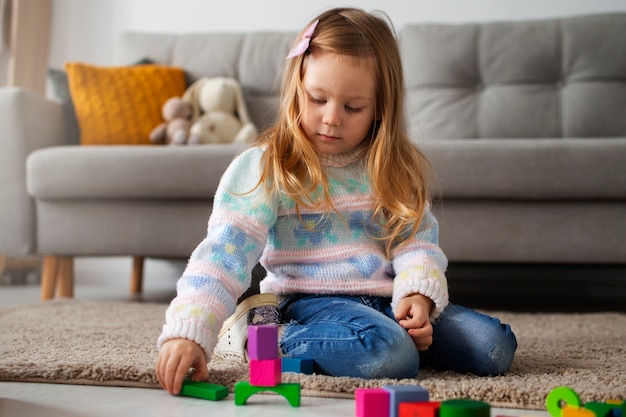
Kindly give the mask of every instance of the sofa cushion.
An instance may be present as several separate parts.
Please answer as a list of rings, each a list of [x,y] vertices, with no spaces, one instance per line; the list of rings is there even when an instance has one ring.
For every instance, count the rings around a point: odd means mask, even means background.
[[[68,140],[67,144],[80,144],[80,132],[73,102],[72,103],[69,87],[69,83],[67,74],[64,70],[56,68],[48,68],[47,73],[50,86],[53,98],[60,102],[63,108]],[[150,59],[144,58],[132,65],[144,65],[153,63]]]
[[[418,145],[430,160],[436,172],[437,180],[435,194],[445,198],[466,199],[520,199],[553,200],[598,199],[626,200],[626,178],[623,174],[626,163],[626,142],[622,139],[596,139],[590,140],[582,139],[508,140],[504,141],[491,139],[473,140],[422,141]],[[174,147],[115,146],[103,147],[56,147],[35,151],[27,160],[29,194],[40,199],[180,199],[212,199],[222,174],[235,155],[244,149],[243,145],[226,144],[222,145]],[[70,171],[81,175],[68,175]]]
[[[517,139],[500,140],[496,139],[477,139],[473,140],[453,139],[438,141],[423,140],[417,144],[433,164],[437,179],[435,193],[447,199],[506,199],[529,200],[576,200],[591,199],[626,200],[626,176],[623,171],[626,166],[626,140],[622,138],[583,138],[579,139],[543,139],[539,140]]]
[[[409,24],[399,33],[406,77],[409,124],[413,136],[429,139],[458,138],[489,138],[626,137],[626,50],[626,14],[617,13],[549,20],[486,23],[482,24]]]
[[[39,199],[188,199],[211,199],[215,192],[221,175],[238,152],[244,149],[245,145],[227,144],[217,144],[208,146],[108,146],[104,147],[64,146],[41,149],[30,154],[27,160],[27,188],[30,195]]]
[[[160,108],[167,99],[176,96],[182,96],[186,87],[184,70],[180,68],[151,65],[120,67],[102,67],[80,63],[66,63],[70,91],[80,129],[80,143],[84,145],[139,144],[150,144],[149,135],[151,130],[163,121]]]

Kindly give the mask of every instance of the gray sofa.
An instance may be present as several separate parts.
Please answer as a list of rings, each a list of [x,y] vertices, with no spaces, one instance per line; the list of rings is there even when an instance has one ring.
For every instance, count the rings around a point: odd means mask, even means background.
[[[408,120],[413,138],[433,163],[438,179],[436,213],[440,222],[440,242],[452,264],[556,264],[623,267],[626,263],[626,14],[604,14],[548,20],[465,24],[414,24],[399,29],[399,38],[406,74]],[[41,298],[53,298],[56,281],[61,295],[72,296],[72,257],[134,255],[136,263],[134,290],[140,290],[141,260],[145,257],[186,258],[203,237],[215,187],[224,168],[242,147],[235,145],[206,145],[194,147],[125,146],[68,146],[62,105],[18,89],[0,91],[0,115],[6,135],[2,143],[0,170],[20,173],[0,176],[2,201],[17,202],[19,210],[2,208],[12,220],[1,226],[2,239],[20,243],[18,250],[45,255]],[[190,82],[202,76],[233,76],[242,84],[252,119],[262,130],[274,121],[277,102],[277,80],[294,33],[230,33],[168,34],[127,33],[115,45],[117,65],[148,58],[159,63],[184,67]],[[623,293],[626,283],[624,273],[614,285]]]

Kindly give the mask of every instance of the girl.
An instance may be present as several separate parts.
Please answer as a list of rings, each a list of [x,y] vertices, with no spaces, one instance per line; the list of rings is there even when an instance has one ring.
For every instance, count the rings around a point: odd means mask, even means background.
[[[368,378],[409,378],[417,375],[420,364],[479,375],[503,374],[512,363],[517,340],[508,325],[469,309],[449,304],[445,272],[448,262],[438,245],[438,225],[430,209],[429,181],[431,176],[429,163],[409,140],[404,123],[404,86],[400,54],[391,25],[382,17],[352,8],[338,8],[323,13],[304,30],[287,58],[279,115],[276,125],[233,161],[221,179],[205,239],[197,246],[177,286],[178,294],[169,307],[160,341],[156,373],[163,388],[176,395],[191,367],[196,380],[208,379],[207,363],[213,352],[244,357],[246,324],[276,322],[283,315],[279,341],[282,356],[314,359],[317,373]],[[252,267],[260,260],[268,274],[261,284],[261,294],[246,300],[236,308],[236,301],[249,286]]]

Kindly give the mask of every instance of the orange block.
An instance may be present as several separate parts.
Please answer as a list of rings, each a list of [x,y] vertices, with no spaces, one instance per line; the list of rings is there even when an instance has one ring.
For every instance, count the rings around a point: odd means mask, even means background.
[[[592,411],[584,408],[571,406],[567,405],[562,410],[561,417],[596,417],[596,414]]]

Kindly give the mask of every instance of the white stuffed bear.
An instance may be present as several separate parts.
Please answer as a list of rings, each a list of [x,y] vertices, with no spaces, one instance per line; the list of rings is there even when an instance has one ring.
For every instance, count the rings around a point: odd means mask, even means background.
[[[190,142],[206,144],[219,143],[250,143],[257,139],[258,132],[249,115],[240,85],[235,79],[227,77],[206,77],[196,80],[185,92],[182,98],[192,103],[194,110],[190,132]]]

